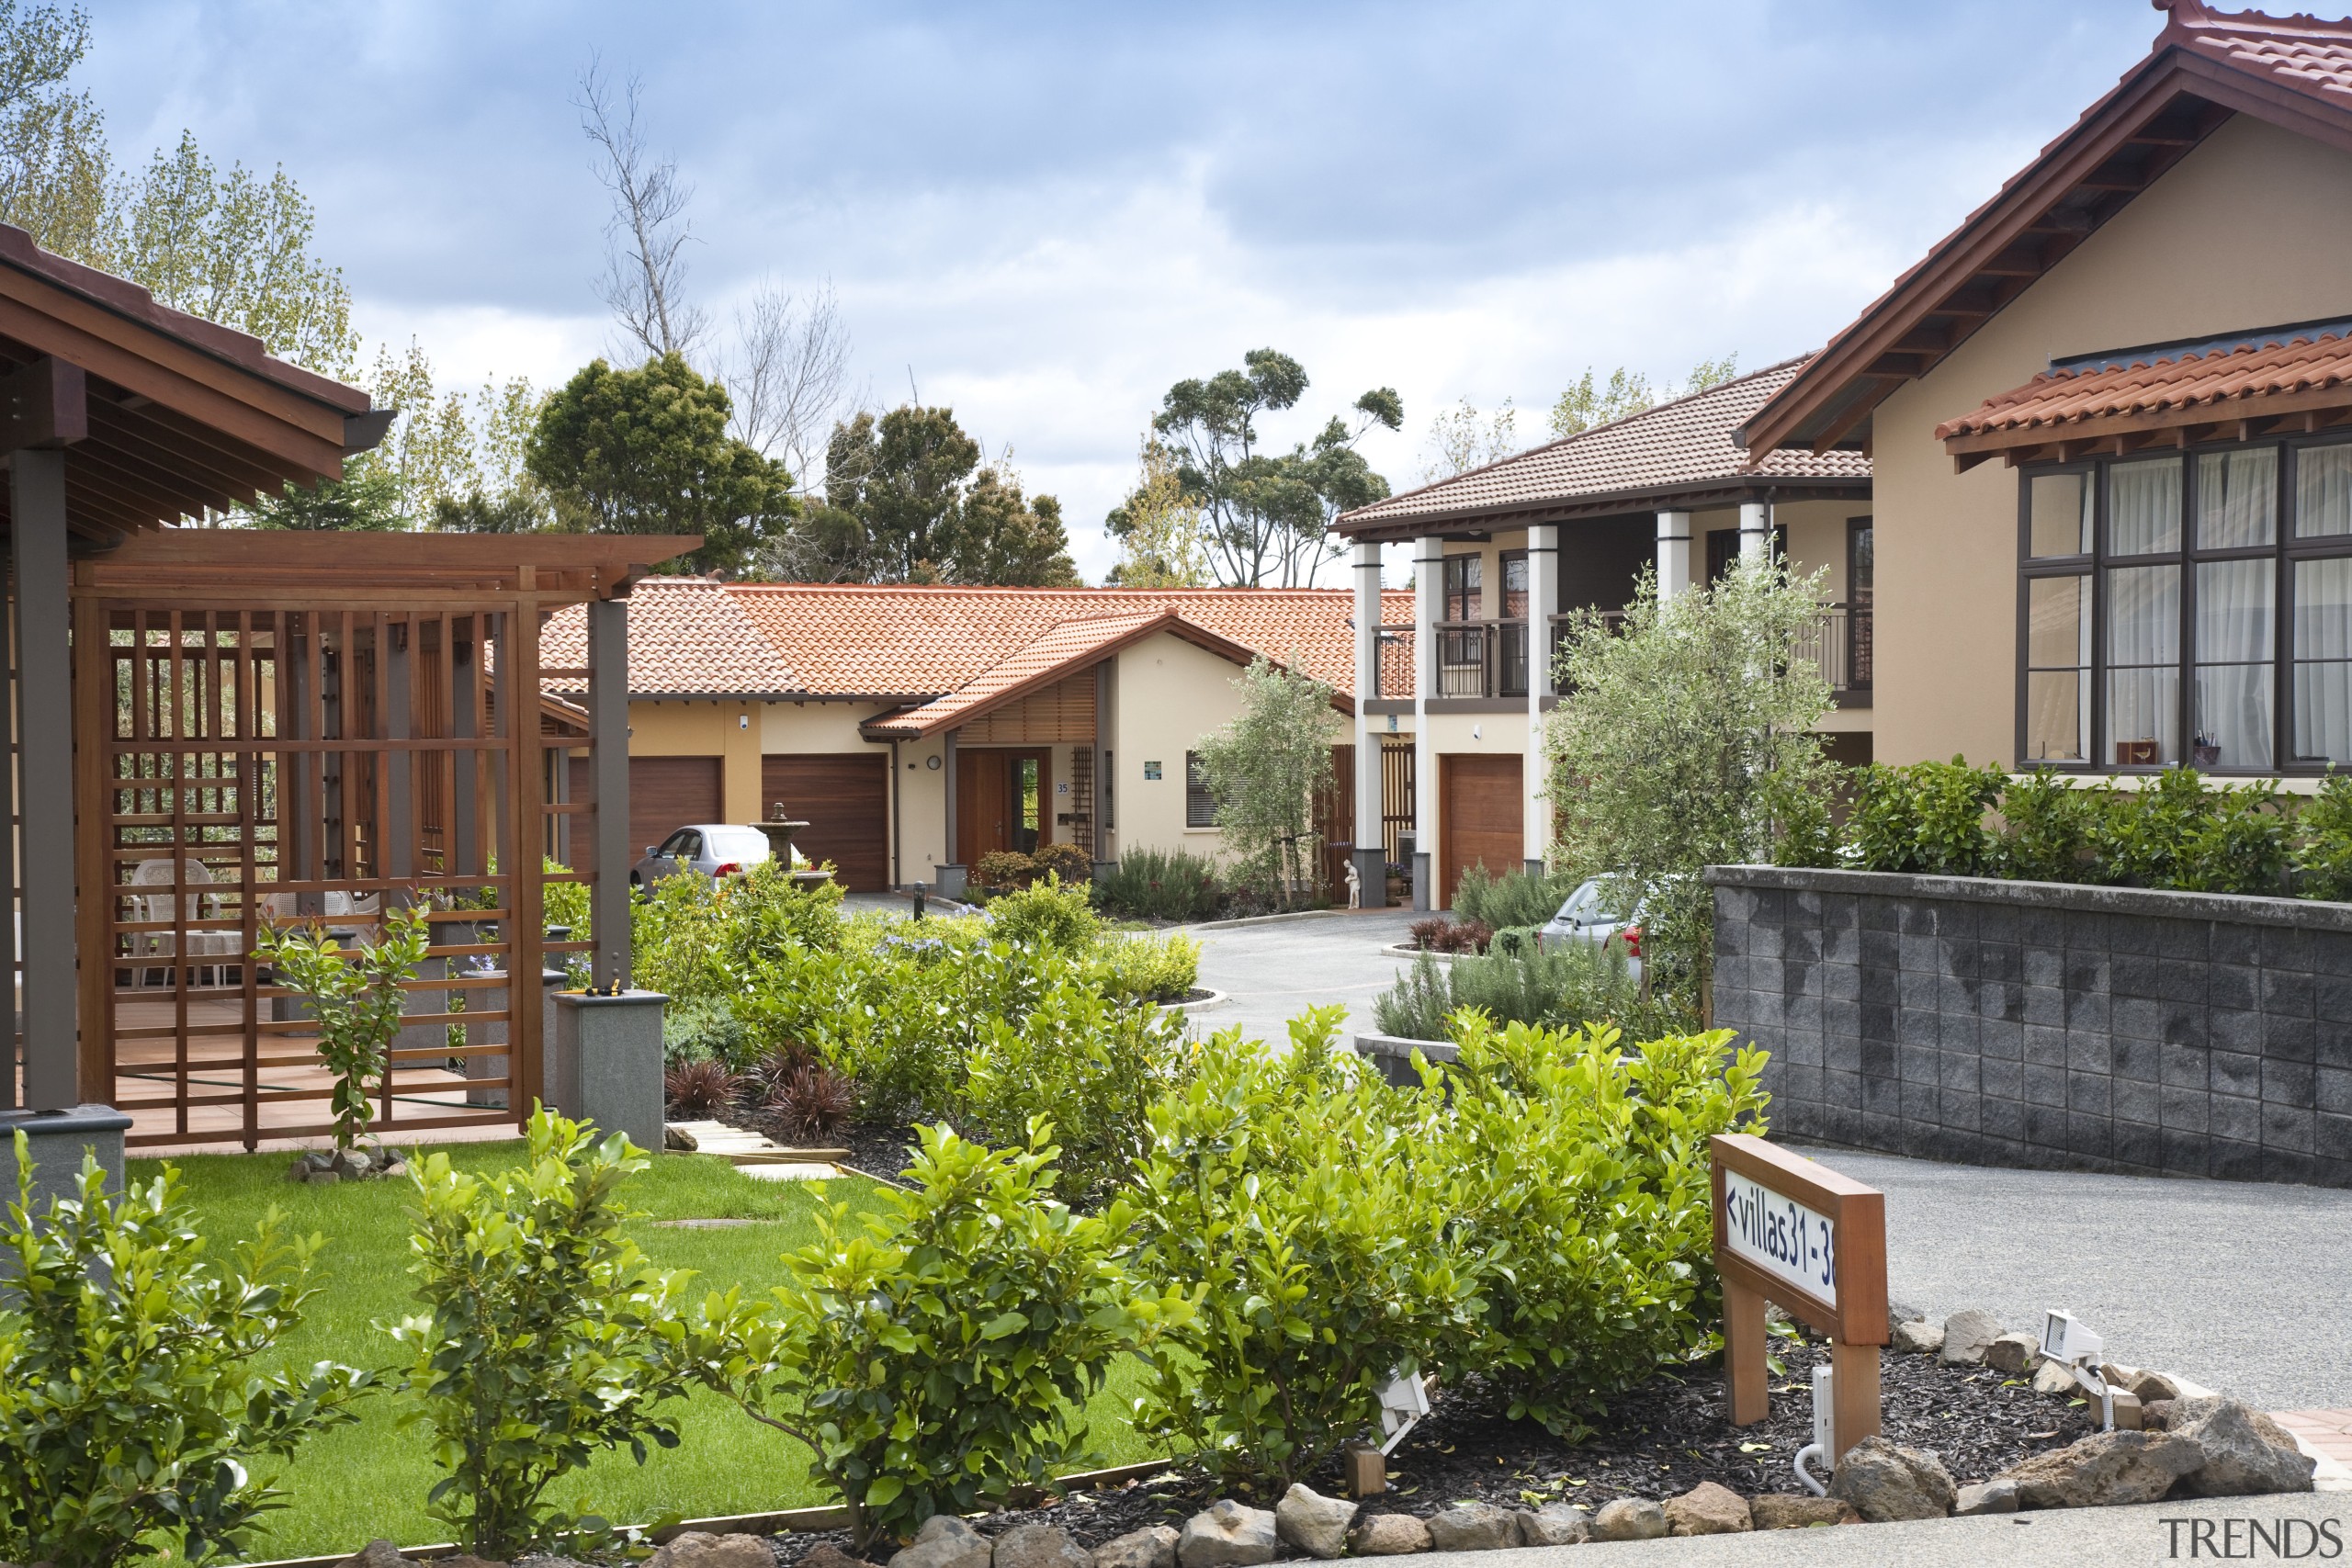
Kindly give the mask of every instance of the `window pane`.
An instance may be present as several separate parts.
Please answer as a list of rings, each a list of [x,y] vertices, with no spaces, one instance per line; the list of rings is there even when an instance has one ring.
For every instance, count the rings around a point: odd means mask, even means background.
[[[2107,728],[2113,760],[2117,765],[2149,765],[2179,761],[2179,568],[2167,566],[2114,570],[2108,572]]]
[[[2035,579],[2028,581],[2028,670],[2026,690],[2025,756],[2031,761],[2086,761],[2089,732],[2090,578],[2086,575]]]
[[[2296,536],[2302,538],[2352,534],[2352,443],[2301,448],[2296,454]]]
[[[2306,762],[2352,761],[2352,558],[2296,562],[2294,624],[2294,760]]]
[[[2190,761],[2199,767],[2267,768],[2273,765],[2272,723],[2275,614],[2275,560],[2266,558],[2199,564],[2196,580],[2197,719]]]
[[[2089,658],[2088,576],[2032,579],[2029,583],[2029,668],[2087,668]]]
[[[2092,521],[2088,476],[2082,473],[2036,475],[2030,482],[2030,551],[2036,558],[2073,556],[2090,553]]]
[[[2112,465],[2109,469],[2109,554],[2121,556],[2175,551],[2180,547],[2181,466],[2177,458],[2167,457]]]
[[[2275,542],[2278,449],[2265,447],[2201,455],[2199,459],[2198,547],[2207,549],[2263,546]]]

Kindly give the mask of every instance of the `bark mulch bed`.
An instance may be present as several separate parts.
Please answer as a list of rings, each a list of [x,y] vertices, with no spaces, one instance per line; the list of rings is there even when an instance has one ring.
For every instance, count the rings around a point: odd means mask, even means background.
[[[1510,1421],[1476,1384],[1439,1392],[1432,1408],[1388,1459],[1389,1490],[1368,1505],[1371,1511],[1429,1515],[1474,1499],[1520,1508],[1562,1500],[1592,1508],[1621,1496],[1664,1500],[1711,1480],[1747,1496],[1803,1492],[1791,1464],[1797,1449],[1811,1441],[1811,1370],[1826,1350],[1818,1342],[1774,1337],[1771,1347],[1786,1371],[1773,1379],[1770,1416],[1747,1429],[1726,1424],[1720,1368],[1694,1369],[1686,1378],[1662,1376],[1616,1401],[1595,1434],[1578,1446],[1566,1445],[1532,1421]],[[2035,1453],[2064,1446],[2098,1429],[2095,1415],[1984,1367],[1946,1365],[1933,1357],[1887,1354],[1882,1359],[1883,1432],[1896,1444],[1936,1450],[1959,1483],[1982,1481]],[[1059,1526],[1089,1548],[1131,1530],[1160,1522],[1177,1526],[1221,1495],[1271,1508],[1280,1492],[1227,1486],[1189,1464],[1139,1479],[1054,1500],[1035,1509],[1001,1511],[972,1521],[987,1536],[1032,1521]],[[847,1549],[845,1532],[776,1537],[779,1562],[789,1568],[821,1542]],[[1327,1496],[1341,1495],[1337,1457],[1306,1479]]]

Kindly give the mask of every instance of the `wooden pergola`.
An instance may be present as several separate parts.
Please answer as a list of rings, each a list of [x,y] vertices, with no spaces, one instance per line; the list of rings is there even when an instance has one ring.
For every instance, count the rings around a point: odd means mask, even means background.
[[[157,306],[138,288],[36,250],[20,231],[0,227],[0,465],[6,465],[11,638],[0,734],[14,724],[16,768],[0,770],[17,835],[0,838],[0,873],[17,892],[18,1033],[0,1079],[0,1112],[52,1113],[110,1104],[133,1115],[132,1145],[304,1139],[323,1130],[326,1088],[309,1021],[250,955],[263,925],[307,919],[363,942],[390,909],[427,906],[435,936],[376,1116],[408,1130],[519,1121],[540,1091],[540,979],[549,950],[589,951],[598,984],[628,981],[626,593],[637,577],[700,541],[669,536],[283,533],[184,526],[282,488],[341,477],[344,457],[375,444],[392,417],[360,391],[269,358],[259,341]],[[616,942],[544,941],[545,887],[583,879],[554,861],[584,830],[599,851],[591,927]],[[574,603],[589,606],[591,660],[582,670],[542,671],[537,643],[546,615]],[[586,682],[584,705],[545,698],[543,677]],[[585,752],[588,787],[572,800],[565,758]]]

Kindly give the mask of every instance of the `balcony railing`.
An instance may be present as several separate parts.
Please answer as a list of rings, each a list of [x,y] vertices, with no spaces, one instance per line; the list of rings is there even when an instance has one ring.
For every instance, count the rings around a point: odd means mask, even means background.
[[[1443,698],[1521,698],[1529,692],[1528,626],[1521,620],[1442,621],[1434,626],[1439,676],[1433,696]],[[1871,689],[1872,610],[1839,603],[1823,605],[1819,617],[1798,637],[1797,657],[1815,662],[1833,692],[1841,695],[1868,693]],[[1411,675],[1407,657],[1412,627],[1382,626],[1373,694],[1377,697],[1410,695]],[[1549,652],[1556,659],[1571,614],[1552,617]],[[1623,612],[1608,612],[1601,617],[1612,630],[1623,622]]]

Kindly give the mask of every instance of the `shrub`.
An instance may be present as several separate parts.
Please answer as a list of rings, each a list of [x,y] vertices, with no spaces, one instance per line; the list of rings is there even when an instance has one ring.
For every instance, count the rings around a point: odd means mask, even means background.
[[[1087,1206],[1128,1185],[1148,1147],[1148,1111],[1156,1098],[1182,1081],[1191,1063],[1179,1016],[1122,1005],[1073,974],[1053,983],[1023,1019],[990,1021],[968,1059],[961,1111],[977,1134],[1001,1145],[1020,1146],[1033,1120],[1047,1113],[1054,1120],[1065,1194]]]
[[[1987,812],[2004,790],[2005,775],[1993,765],[1972,769],[1957,756],[1950,763],[1927,761],[1898,767],[1874,763],[1860,772],[1849,827],[1859,865],[1867,870],[1959,876],[1982,876],[1996,862],[1996,840],[1984,822]]]
[[[1410,1039],[1446,1040],[1456,1034],[1455,1014],[1473,1009],[1496,1025],[1517,1023],[1557,1029],[1610,1023],[1634,1034],[1671,1032],[1688,1023],[1688,1017],[1671,1001],[1645,999],[1622,943],[1566,942],[1545,951],[1523,932],[1508,947],[1499,932],[1489,954],[1458,958],[1448,967],[1425,955],[1373,1005],[1380,1032]]]
[[[804,884],[772,859],[721,880],[684,873],[662,878],[632,909],[633,976],[638,985],[667,994],[674,1006],[735,996],[760,964],[797,950],[831,951],[842,939],[842,903],[846,894],[837,882]]]
[[[252,1479],[252,1461],[289,1456],[304,1438],[353,1419],[349,1405],[372,1375],[323,1361],[302,1371],[263,1370],[316,1292],[309,1270],[321,1241],[283,1239],[277,1210],[223,1263],[211,1260],[175,1170],[110,1198],[96,1162],[85,1156],[76,1200],[56,1199],[36,1216],[28,1143],[21,1131],[14,1138],[18,1195],[0,1230],[8,1282],[0,1292],[0,1554],[14,1562],[93,1568],[175,1552],[192,1562],[244,1551],[261,1513],[277,1506],[274,1488]]]
[[[1074,843],[1055,842],[1042,845],[1032,857],[1037,874],[1057,876],[1065,883],[1083,883],[1091,876],[1093,863],[1091,856],[1086,849]]]
[[[1124,1203],[1085,1217],[1055,1198],[1049,1129],[1040,1122],[1019,1146],[995,1151],[962,1141],[945,1127],[926,1127],[907,1179],[915,1190],[885,1194],[893,1213],[868,1218],[868,1235],[845,1236],[836,1229],[843,1207],[819,1218],[820,1240],[783,1258],[789,1276],[768,1311],[750,1309],[733,1293],[714,1303],[699,1335],[703,1378],[762,1422],[797,1438],[811,1450],[810,1475],[835,1490],[852,1513],[853,1550],[910,1533],[935,1513],[969,1514],[1047,1484],[1084,1442],[1081,1413],[1114,1358],[1190,1316],[1188,1296],[1138,1287],[1118,1262],[1135,1215]]]
[[[1026,886],[1039,868],[1032,856],[1014,851],[997,851],[982,855],[971,869],[971,880],[978,888],[1009,890]]]
[[[765,1101],[791,1134],[804,1138],[831,1136],[847,1122],[856,1107],[855,1089],[849,1079],[826,1064],[812,1059],[800,1062],[782,1074]]]
[[[1478,923],[1497,931],[1507,928],[1541,926],[1552,918],[1584,878],[1563,873],[1530,873],[1522,869],[1511,869],[1498,876],[1489,875],[1481,864],[1464,873],[1453,898],[1453,911],[1461,919]]]
[[[1174,851],[1144,850],[1129,852],[1112,867],[1095,877],[1092,886],[1095,905],[1114,918],[1158,919],[1179,922],[1212,919],[1221,912],[1227,898],[1212,860],[1181,849]]]
[[[1473,919],[1457,919],[1447,916],[1435,916],[1413,922],[1408,929],[1412,944],[1426,951],[1453,953],[1473,953],[1484,951],[1494,932],[1485,922]]]
[[[2305,897],[2339,901],[2352,899],[2352,775],[2332,773],[2323,781],[2315,795],[2301,807],[2297,817],[2301,838],[2292,858],[2297,889]]]
[[[1709,1138],[1719,1132],[1762,1130],[1761,1052],[1728,1053],[1731,1032],[1654,1040],[1620,1055],[1615,1031],[1563,1032],[1515,1023],[1498,1031],[1473,1013],[1461,1021],[1459,1063],[1442,1074],[1446,1112],[1431,1118],[1434,1159],[1461,1204],[1453,1220],[1465,1250],[1479,1259],[1479,1320],[1450,1361],[1451,1369],[1478,1372],[1508,1398],[1510,1417],[1531,1416],[1570,1441],[1581,1440],[1611,1396],[1719,1348],[1720,1286],[1713,1274]],[[1440,1071],[1424,1066],[1426,1090],[1440,1093]]]
[[[1057,876],[1048,874],[1045,880],[991,901],[987,911],[993,934],[1005,942],[1046,946],[1062,953],[1074,953],[1088,947],[1101,932],[1101,922],[1091,905],[1085,883],[1066,885]]]
[[[1283,1485],[1310,1471],[1333,1446],[1375,1420],[1378,1391],[1394,1373],[1413,1371],[1468,1328],[1477,1309],[1471,1263],[1451,1223],[1463,1195],[1422,1168],[1418,1154],[1429,1130],[1397,1112],[1404,1097],[1332,1050],[1343,1010],[1327,1007],[1293,1021],[1286,1057],[1226,1031],[1200,1053],[1197,1076],[1150,1107],[1151,1152],[1138,1183],[1139,1271],[1165,1293],[1200,1302],[1200,1316],[1156,1352],[1136,1423],[1145,1432],[1189,1446],[1218,1471]]]
[[[706,1058],[684,1063],[668,1069],[664,1077],[665,1098],[671,1113],[679,1117],[700,1120],[716,1117],[732,1109],[745,1080],[720,1061]]]
[[[346,951],[322,927],[311,924],[262,930],[254,957],[271,965],[277,980],[309,1004],[317,1032],[317,1052],[333,1077],[329,1102],[337,1149],[349,1150],[366,1131],[371,1116],[370,1092],[385,1074],[390,1043],[402,1025],[405,998],[402,982],[413,977],[431,944],[427,912],[422,906],[386,912],[375,942]]]
[[[474,1555],[504,1561],[604,1528],[583,1509],[567,1512],[547,1501],[549,1485],[604,1450],[626,1445],[641,1463],[649,1443],[675,1447],[676,1420],[657,1408],[685,1391],[680,1279],[652,1269],[623,1232],[618,1187],[647,1162],[621,1134],[596,1143],[593,1129],[540,1109],[528,1122],[528,1165],[487,1178],[458,1172],[442,1152],[412,1163],[419,1201],[412,1243],[422,1314],[390,1328],[415,1355],[402,1390],[415,1401],[401,1420],[431,1429],[433,1461],[446,1473],[428,1495],[428,1506]]]
[[[1173,1002],[1182,999],[1197,986],[1200,943],[1183,936],[1113,935],[1099,939],[1086,964],[1091,978],[1109,995],[1132,1002]]]
[[[2075,883],[2096,880],[2100,874],[2097,848],[2100,820],[2112,792],[2106,784],[2095,789],[2073,787],[2062,775],[2038,769],[2024,779],[2008,784],[2000,797],[1999,810],[2004,825],[1994,863],[2000,874],[2022,880]]]
[[[662,1028],[665,1063],[673,1067],[691,1062],[715,1062],[740,1069],[749,1056],[749,1038],[745,1026],[728,999],[718,997],[702,997],[664,1007]]]

